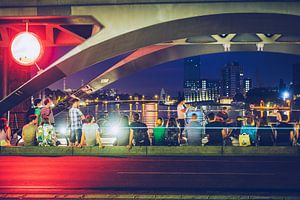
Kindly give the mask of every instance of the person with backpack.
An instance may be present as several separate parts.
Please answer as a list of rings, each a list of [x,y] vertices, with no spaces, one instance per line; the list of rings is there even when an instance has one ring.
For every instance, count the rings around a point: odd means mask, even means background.
[[[130,150],[135,143],[135,146],[149,146],[150,144],[150,139],[148,133],[148,129],[146,124],[142,122],[140,122],[140,116],[138,113],[134,113],[133,117],[134,121],[130,124],[130,128],[129,145],[126,147]]]
[[[0,146],[10,146],[11,132],[11,130],[7,123],[7,119],[5,118],[0,118]]]
[[[166,137],[165,141],[166,145],[171,146],[179,146],[180,142],[179,143],[180,137],[180,129],[178,124],[175,118],[171,117],[167,122],[166,127],[167,131],[166,132]]]

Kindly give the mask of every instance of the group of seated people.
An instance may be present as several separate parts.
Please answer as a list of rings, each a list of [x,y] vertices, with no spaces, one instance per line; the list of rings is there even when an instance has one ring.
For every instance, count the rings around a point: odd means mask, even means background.
[[[279,121],[275,126],[271,127],[268,122],[267,117],[260,118],[255,120],[252,115],[245,118],[237,117],[235,122],[231,122],[230,120],[226,121],[219,115],[215,115],[214,113],[210,113],[207,115],[208,121],[204,123],[199,122],[196,112],[191,116],[191,122],[186,125],[181,135],[179,127],[177,129],[178,143],[176,142],[172,144],[185,144],[195,146],[204,145],[208,145],[218,146],[222,145],[243,146],[239,140],[242,135],[247,135],[249,139],[249,144],[245,146],[291,146],[296,144],[299,139],[298,135],[296,133],[293,125],[287,123],[287,115],[280,115]],[[175,141],[174,127],[170,127],[168,123],[174,124],[175,119],[173,118],[169,119],[166,126],[163,126],[163,118],[158,118],[156,127],[153,130],[153,145],[171,145],[170,140],[171,137]]]
[[[200,122],[196,113],[192,114],[190,121],[185,127],[179,127],[177,120],[171,117],[164,124],[164,119],[160,117],[157,118],[156,125],[151,132],[148,129],[147,125],[141,121],[139,113],[134,113],[133,118],[133,122],[129,124],[128,117],[123,115],[120,120],[120,129],[116,136],[118,146],[126,146],[130,149],[134,146],[147,146],[151,145],[158,146],[177,146],[181,145],[204,146],[215,146],[228,145],[239,146],[239,138],[242,135],[249,135],[249,145],[256,146],[256,145],[263,146],[290,146],[295,144],[299,138],[294,129],[293,125],[287,124],[287,115],[281,115],[279,122],[276,126],[269,126],[266,116],[257,120],[250,116],[245,118],[237,117],[235,122],[227,122],[220,118],[220,115],[216,115],[212,112],[207,115],[207,122]],[[28,124],[23,127],[22,132],[23,146],[56,146],[58,143],[54,127],[50,122],[48,117],[44,116],[40,125],[37,125],[37,115],[30,115]],[[101,135],[102,130],[96,122],[93,116],[87,115],[85,118],[85,122],[82,127],[82,134],[77,147],[100,145],[102,148]],[[0,118],[0,146],[10,146],[11,131],[5,118]]]

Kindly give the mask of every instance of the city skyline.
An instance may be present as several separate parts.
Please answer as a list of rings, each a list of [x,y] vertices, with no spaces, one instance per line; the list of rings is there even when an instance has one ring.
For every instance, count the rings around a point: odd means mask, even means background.
[[[294,55],[260,52],[237,52],[231,53],[224,53],[204,55],[200,56],[201,64],[201,78],[206,79],[220,79],[221,75],[221,68],[227,63],[231,61],[236,61],[245,67],[244,68],[245,74],[249,74],[244,78],[248,78],[252,79],[254,87],[268,87],[277,86],[279,83],[279,79],[283,79],[287,85],[292,81],[292,65],[296,63],[300,63],[300,58]],[[177,95],[178,91],[183,91],[184,67],[184,59],[179,60],[155,66],[149,69],[138,72],[121,79],[104,88],[114,88],[123,93],[141,93],[147,95],[155,94],[160,92],[161,88],[165,88],[166,92],[172,95]],[[100,73],[127,55],[122,55],[117,58],[111,59],[95,65],[83,71],[67,77],[67,86],[75,89],[80,87],[82,78],[85,84],[86,83]],[[62,89],[63,85],[63,81],[61,80],[49,86],[52,89]],[[137,81],[140,84],[136,84]]]

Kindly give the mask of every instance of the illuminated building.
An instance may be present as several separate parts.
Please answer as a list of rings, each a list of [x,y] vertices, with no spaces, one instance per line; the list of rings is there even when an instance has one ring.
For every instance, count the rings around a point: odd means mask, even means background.
[[[243,88],[244,92],[243,90],[244,93],[242,94],[246,95],[249,90],[252,89],[252,80],[248,78],[245,78],[243,81]]]
[[[186,58],[184,61],[184,96],[186,101],[189,102],[200,101],[200,92],[199,94],[200,86],[200,61],[199,57],[193,57],[189,58]]]
[[[227,64],[226,64],[222,70],[222,92],[222,96],[227,97],[234,97],[237,93],[243,94],[243,85],[244,75],[242,66],[237,62],[231,62]]]
[[[293,65],[293,72],[292,76],[293,80],[293,86],[292,84],[294,99],[299,99],[300,97],[300,63],[298,63]]]

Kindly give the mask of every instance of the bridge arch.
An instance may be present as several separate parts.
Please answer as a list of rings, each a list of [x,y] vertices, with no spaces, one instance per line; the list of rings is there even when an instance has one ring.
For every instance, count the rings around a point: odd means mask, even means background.
[[[296,39],[300,34],[300,16],[281,14],[259,13],[238,13],[234,14],[222,14],[194,17],[176,20],[157,24],[147,27],[132,31],[116,36],[114,35],[104,40],[99,39],[100,32],[82,44],[76,47],[64,56],[49,66],[45,71],[31,79],[0,102],[0,113],[7,111],[34,93],[44,88],[58,80],[73,73],[80,71],[94,64],[132,50],[142,48],[146,46],[167,42],[163,45],[168,45],[176,47],[183,44],[171,43],[169,41],[179,40],[183,38],[189,38],[201,36],[208,36],[224,34],[226,37],[231,34],[241,34],[245,33],[260,34],[276,34],[292,36],[296,36]],[[274,40],[269,40],[265,37],[266,41],[259,41],[265,45],[264,49],[280,46],[277,48],[298,49],[299,40],[278,42]],[[200,48],[208,48],[207,51],[216,52],[212,49],[224,50],[224,44],[231,44],[231,41],[225,41],[222,45],[222,39],[212,44],[199,44]],[[248,48],[252,48],[253,51],[258,49],[254,42],[247,45],[241,44]],[[235,44],[230,50],[234,52],[234,48],[239,48],[239,44]],[[212,47],[207,47],[207,45],[215,45]]]

